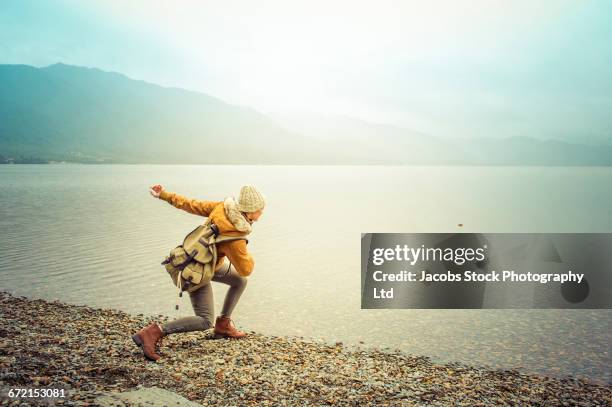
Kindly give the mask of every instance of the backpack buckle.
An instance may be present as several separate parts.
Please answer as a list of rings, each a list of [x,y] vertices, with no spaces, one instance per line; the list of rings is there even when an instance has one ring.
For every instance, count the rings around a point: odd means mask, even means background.
[[[219,230],[217,226],[213,223],[211,223],[210,227],[213,232],[216,238],[219,234]]]

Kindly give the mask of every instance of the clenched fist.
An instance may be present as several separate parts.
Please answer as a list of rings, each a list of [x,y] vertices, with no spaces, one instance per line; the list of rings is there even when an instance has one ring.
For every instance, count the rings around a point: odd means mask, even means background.
[[[150,191],[151,195],[157,198],[159,198],[160,194],[164,189],[164,187],[163,186],[159,184],[154,184],[156,185],[151,185],[150,188],[149,193]]]

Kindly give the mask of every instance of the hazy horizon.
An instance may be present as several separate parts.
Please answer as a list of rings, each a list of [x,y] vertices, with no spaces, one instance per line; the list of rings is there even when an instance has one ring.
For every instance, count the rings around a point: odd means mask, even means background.
[[[386,123],[443,138],[522,136],[592,144],[611,143],[612,77],[608,74],[612,60],[611,29],[612,3],[557,1],[537,5],[524,1],[507,2],[481,1],[466,3],[444,2],[387,2],[365,5],[341,2],[323,3],[247,2],[207,3],[186,1],[172,7],[156,1],[94,1],[85,3],[68,0],[41,2],[7,0],[0,5],[0,63],[45,66],[59,62],[121,73],[133,79],[206,93],[234,105],[247,106],[265,114],[310,113],[350,117],[374,123]]]

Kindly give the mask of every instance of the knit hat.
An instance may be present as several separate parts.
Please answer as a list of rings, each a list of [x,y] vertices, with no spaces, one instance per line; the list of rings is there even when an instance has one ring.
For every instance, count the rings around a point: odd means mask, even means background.
[[[238,202],[238,209],[242,212],[255,212],[261,209],[265,206],[265,200],[263,195],[253,186],[249,185],[246,185],[241,188],[239,197]]]

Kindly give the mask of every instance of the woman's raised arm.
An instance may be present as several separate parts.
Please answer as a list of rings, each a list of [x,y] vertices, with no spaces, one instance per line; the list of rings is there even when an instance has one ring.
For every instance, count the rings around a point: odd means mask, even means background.
[[[157,184],[150,187],[150,193],[155,197],[163,200],[178,208],[193,214],[208,217],[214,208],[214,207],[223,202],[219,201],[207,201],[192,199],[186,197],[178,194],[166,191],[162,185]]]

